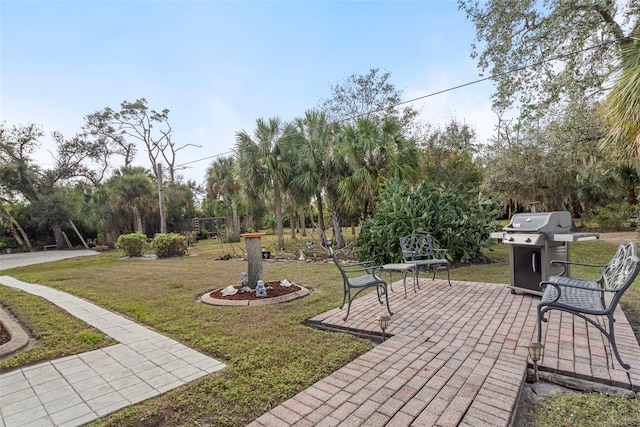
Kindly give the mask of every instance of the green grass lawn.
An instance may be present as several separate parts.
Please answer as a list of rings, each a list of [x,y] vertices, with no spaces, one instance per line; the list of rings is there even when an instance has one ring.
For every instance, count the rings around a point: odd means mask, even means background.
[[[341,278],[333,263],[266,262],[263,267],[265,280],[285,279],[307,286],[313,292],[305,298],[284,304],[250,307],[218,307],[196,303],[197,296],[214,289],[240,283],[240,273],[248,268],[245,261],[217,261],[212,258],[226,253],[239,254],[245,252],[242,244],[222,245],[213,240],[200,242],[190,250],[190,257],[158,260],[124,259],[117,250],[91,257],[84,257],[1,272],[28,282],[44,284],[79,296],[140,323],[226,363],[228,368],[193,382],[159,397],[125,409],[95,423],[99,425],[189,425],[242,426],[372,348],[371,342],[350,335],[320,331],[304,326],[305,320],[339,305],[342,297]],[[0,363],[0,369],[5,370],[108,345],[114,342],[41,299],[0,286],[0,303],[20,318],[39,340],[34,347]],[[452,279],[501,283],[509,283],[507,245],[497,244],[487,254],[495,261],[490,264],[460,267],[452,270]],[[572,259],[605,264],[615,251],[616,247],[600,242],[572,245]],[[640,289],[635,284],[624,296],[625,307],[637,312],[640,307]],[[297,249],[303,242],[288,242],[288,251],[297,255]],[[630,317],[637,335],[640,330],[637,317]],[[583,425],[574,415],[565,424]],[[543,407],[540,411],[542,424],[547,416]],[[611,406],[620,414],[620,404]],[[556,398],[553,405],[565,405]]]

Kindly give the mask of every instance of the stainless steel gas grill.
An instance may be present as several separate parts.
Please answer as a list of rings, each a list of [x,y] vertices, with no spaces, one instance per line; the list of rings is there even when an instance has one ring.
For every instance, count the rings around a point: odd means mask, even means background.
[[[558,211],[556,212],[536,212],[515,214],[508,225],[504,227],[502,232],[491,233],[491,237],[500,239],[510,247],[510,264],[511,292],[514,293],[518,290],[537,295],[542,295],[539,283],[550,276],[561,273],[561,267],[551,267],[550,260],[569,260],[569,243],[578,241],[598,239],[599,233],[570,233],[572,220],[571,215],[568,211]]]

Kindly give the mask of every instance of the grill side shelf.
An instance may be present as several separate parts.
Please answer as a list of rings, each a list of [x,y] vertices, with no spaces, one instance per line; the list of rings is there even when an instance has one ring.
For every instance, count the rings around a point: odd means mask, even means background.
[[[575,242],[582,241],[595,240],[599,239],[599,233],[563,233],[559,234],[552,234],[548,235],[548,240],[558,242]]]

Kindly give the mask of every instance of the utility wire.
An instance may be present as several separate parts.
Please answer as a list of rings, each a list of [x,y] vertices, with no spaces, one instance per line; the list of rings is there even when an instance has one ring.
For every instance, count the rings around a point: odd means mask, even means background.
[[[449,92],[486,81],[494,79],[513,73],[540,66],[544,64],[580,54],[581,53],[619,42],[626,39],[631,39],[640,36],[640,32],[611,40],[563,54],[531,64],[518,67],[499,73],[454,86],[404,101],[399,102],[390,106],[391,108],[411,103]],[[340,123],[360,118],[374,113],[384,111],[390,107],[383,107],[353,116],[348,117],[334,121],[322,126],[331,126]],[[179,167],[222,156],[236,152],[232,150],[226,152],[206,157],[181,164],[175,167]],[[284,138],[292,135],[283,135]]]

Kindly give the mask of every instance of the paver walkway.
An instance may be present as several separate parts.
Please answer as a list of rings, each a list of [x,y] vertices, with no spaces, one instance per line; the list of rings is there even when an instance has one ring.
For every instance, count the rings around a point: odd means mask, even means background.
[[[387,332],[393,336],[337,371],[255,420],[250,427],[272,426],[508,426],[512,423],[520,391],[526,376],[528,351],[525,346],[535,337],[537,296],[510,293],[506,285],[454,281],[452,286],[441,280],[420,279],[421,289],[403,300],[403,292],[391,292],[390,301],[394,314]],[[621,309],[616,315],[616,332],[621,356],[633,366],[629,372],[619,366],[599,331],[583,320],[556,312],[550,312],[550,322],[543,326],[546,337],[541,369],[603,383],[640,391],[640,348]],[[386,312],[373,293],[354,301],[348,321],[342,321],[345,310],[333,309],[310,320],[321,327],[378,333],[376,317]]]
[[[7,276],[0,276],[0,283],[45,298],[120,342],[116,345],[15,370],[0,375],[0,427],[55,426],[79,426],[127,406],[158,395],[225,367],[222,363],[173,340],[77,297],[45,286],[26,283]]]

